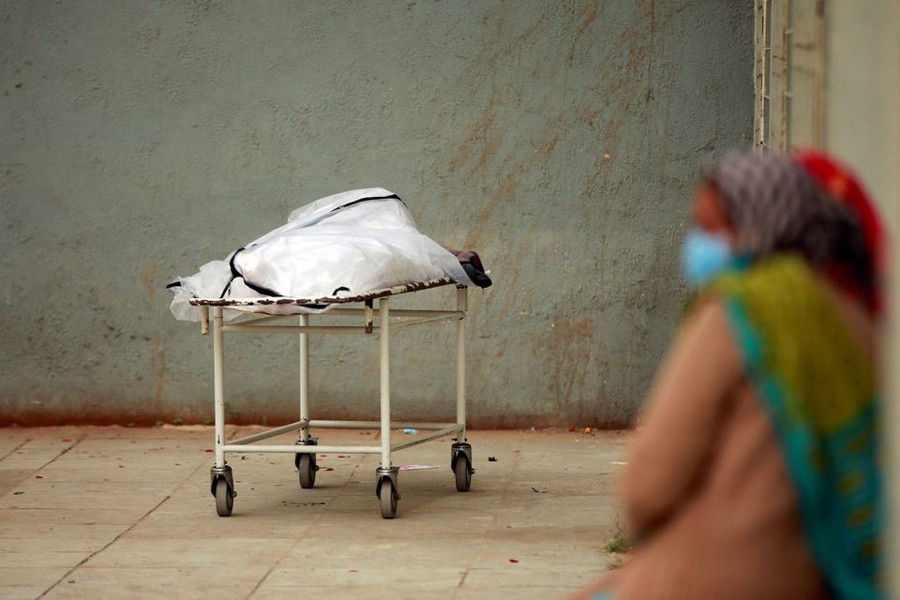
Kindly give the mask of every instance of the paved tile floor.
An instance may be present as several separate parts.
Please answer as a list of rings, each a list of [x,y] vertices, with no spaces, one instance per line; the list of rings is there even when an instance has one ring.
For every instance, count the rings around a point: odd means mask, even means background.
[[[151,429],[104,427],[0,429],[0,598],[251,598],[255,600],[293,598],[304,594],[323,599],[405,598],[490,599],[563,598],[602,573],[614,561],[605,549],[619,519],[614,490],[630,434],[617,432],[470,431],[475,471],[470,492],[457,492],[449,464],[450,440],[433,441],[394,453],[394,463],[439,467],[400,472],[399,517],[382,520],[375,492],[376,455],[319,455],[319,471],[314,489],[300,489],[291,454],[229,454],[238,492],[231,517],[217,517],[209,487],[213,434],[211,428],[165,426]],[[322,444],[372,444],[378,432],[331,430],[318,432]],[[249,434],[254,428],[228,428],[228,437]],[[292,443],[296,434],[286,434],[279,442]]]

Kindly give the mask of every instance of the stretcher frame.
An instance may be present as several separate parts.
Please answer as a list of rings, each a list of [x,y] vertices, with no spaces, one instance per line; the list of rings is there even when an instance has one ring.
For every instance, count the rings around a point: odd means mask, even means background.
[[[210,311],[212,315],[215,419],[215,462],[210,472],[211,490],[219,516],[229,516],[233,508],[233,499],[236,495],[233,473],[226,459],[227,453],[269,452],[294,454],[301,487],[314,487],[317,453],[380,454],[380,465],[376,470],[376,492],[384,519],[396,517],[399,498],[398,468],[392,464],[392,453],[416,445],[455,435],[451,450],[450,467],[455,473],[457,491],[468,491],[473,472],[471,447],[466,438],[465,349],[465,319],[468,308],[468,288],[447,277],[431,281],[412,283],[374,291],[362,295],[313,299],[293,298],[263,298],[229,299],[194,298],[189,303],[201,308],[201,334],[210,333]],[[233,332],[267,334],[299,334],[300,360],[299,421],[229,441],[225,441],[224,334]],[[391,420],[390,371],[390,334],[393,329],[456,321],[456,423],[396,422]],[[315,420],[310,418],[309,379],[309,337],[313,334],[358,334],[379,336],[380,421]],[[456,285],[455,310],[439,309],[430,310],[391,308],[390,297],[450,285]],[[310,432],[310,428],[380,429],[380,445],[320,445]],[[313,325],[314,313],[272,314],[289,310],[293,306],[315,309],[327,308],[326,316],[362,318],[362,323],[354,325]],[[417,429],[428,433],[400,442],[392,442],[391,429]],[[294,445],[259,443],[291,431],[299,431],[299,438]],[[226,307],[248,313],[235,322],[225,324],[223,316]],[[270,324],[292,318],[300,320],[296,325]],[[361,303],[362,308],[344,306]]]

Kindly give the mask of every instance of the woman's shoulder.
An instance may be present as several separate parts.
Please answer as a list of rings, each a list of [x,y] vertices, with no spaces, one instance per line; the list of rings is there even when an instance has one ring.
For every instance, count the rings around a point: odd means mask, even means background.
[[[698,300],[687,315],[673,349],[674,353],[682,355],[677,362],[692,370],[696,370],[699,375],[709,376],[708,369],[712,366],[725,372],[718,373],[729,379],[739,378],[741,370],[738,349],[734,338],[725,300],[712,294]]]

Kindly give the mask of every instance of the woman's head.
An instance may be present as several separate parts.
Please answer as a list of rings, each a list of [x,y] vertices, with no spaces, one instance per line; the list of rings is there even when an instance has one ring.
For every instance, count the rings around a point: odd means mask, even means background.
[[[759,153],[735,151],[727,154],[705,172],[697,189],[694,202],[694,218],[698,226],[707,233],[728,240],[731,251],[752,261],[780,253],[793,252],[801,255],[815,268],[826,274],[842,287],[865,297],[875,284],[873,260],[864,235],[859,216],[854,208],[836,198],[795,158],[775,152]]]
[[[756,258],[762,258],[780,252],[793,251],[802,254],[813,264],[824,264],[832,258],[836,246],[844,242],[845,229],[859,226],[851,212],[828,197],[805,171],[785,155],[776,153],[730,152],[705,172],[704,182],[716,190],[724,212],[733,226],[737,252]]]

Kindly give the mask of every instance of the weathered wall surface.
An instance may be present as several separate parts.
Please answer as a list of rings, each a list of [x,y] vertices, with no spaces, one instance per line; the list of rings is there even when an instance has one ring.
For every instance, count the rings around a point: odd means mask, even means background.
[[[493,273],[495,287],[472,294],[469,328],[469,393],[471,424],[487,426],[626,424],[632,419],[673,330],[683,299],[676,261],[694,175],[704,160],[734,145],[748,144],[752,131],[752,6],[740,0],[654,1],[290,2],[146,0],[69,2],[0,0],[0,260],[4,284],[0,317],[0,419],[1,423],[198,421],[212,416],[211,343],[193,326],[172,320],[164,284],[282,224],[292,208],[337,191],[380,184],[403,196],[424,232],[447,245],[477,249]],[[295,418],[296,338],[226,337],[228,410],[232,419],[273,422]],[[402,417],[444,419],[453,416],[452,328],[440,328],[393,337],[394,403]],[[377,416],[377,345],[372,338],[315,338],[312,389],[315,417]]]

